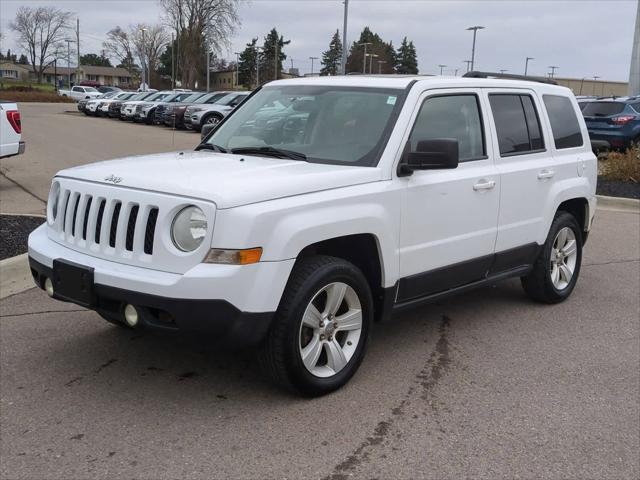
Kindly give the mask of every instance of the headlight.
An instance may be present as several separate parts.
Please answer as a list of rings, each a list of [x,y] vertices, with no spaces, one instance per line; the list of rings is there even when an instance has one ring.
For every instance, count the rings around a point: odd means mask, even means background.
[[[51,223],[53,223],[57,217],[59,201],[60,191],[60,185],[57,181],[53,183],[50,191],[48,204],[49,210],[48,215]]]
[[[172,224],[171,233],[172,241],[177,248],[185,252],[191,252],[198,248],[206,236],[207,230],[207,221],[204,212],[199,208],[195,206],[190,206],[181,210],[175,217]]]

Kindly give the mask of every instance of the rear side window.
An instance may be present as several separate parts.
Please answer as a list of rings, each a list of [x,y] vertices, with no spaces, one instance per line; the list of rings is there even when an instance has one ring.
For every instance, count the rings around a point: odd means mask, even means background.
[[[625,104],[621,102],[604,102],[601,101],[597,102],[592,102],[587,105],[583,110],[583,116],[607,116],[616,115],[620,113],[624,110]]]
[[[501,156],[529,153],[545,149],[538,116],[532,98],[528,95],[504,94],[491,94],[489,98],[496,127]]]
[[[418,151],[419,142],[432,139],[451,138],[458,140],[459,150],[459,162],[467,161],[485,158],[484,136],[477,96],[472,94],[465,95],[451,95],[431,97],[425,100],[416,119],[413,130],[409,139],[412,151]]]
[[[583,145],[583,139],[579,123],[572,103],[568,97],[553,95],[543,95],[543,99],[549,118],[554,138],[556,149],[564,149],[568,148],[579,147]],[[585,109],[589,108],[593,104],[589,104]]]

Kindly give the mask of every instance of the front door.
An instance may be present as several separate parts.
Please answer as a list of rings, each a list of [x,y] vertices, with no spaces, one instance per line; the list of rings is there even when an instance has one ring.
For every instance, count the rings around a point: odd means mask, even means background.
[[[492,146],[486,139],[485,127],[488,123],[485,104],[479,90],[472,89],[425,91],[414,115],[415,119],[408,139],[414,152],[420,141],[438,138],[453,138],[458,140],[460,163],[456,169],[416,171],[406,179],[406,188],[403,194],[402,218],[400,232],[400,280],[397,298],[400,302],[443,291],[484,278],[491,267],[496,238],[500,191],[500,178],[493,163]]]

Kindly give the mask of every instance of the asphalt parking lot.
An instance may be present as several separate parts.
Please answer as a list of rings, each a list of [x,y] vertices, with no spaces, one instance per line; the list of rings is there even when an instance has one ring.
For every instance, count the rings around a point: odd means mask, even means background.
[[[293,397],[273,387],[260,374],[251,354],[219,352],[204,340],[194,341],[123,330],[76,306],[50,300],[35,288],[0,301],[0,449],[2,478],[352,478],[639,478],[640,470],[640,214],[600,209],[585,252],[580,281],[569,301],[552,307],[528,302],[517,281],[509,281],[404,314],[375,328],[369,352],[359,372],[345,388],[324,398],[310,400]],[[2,162],[2,212],[25,213],[42,211],[52,173],[64,167],[118,156],[193,147],[199,136],[152,127],[63,113],[63,106],[40,108],[22,105],[27,154]]]

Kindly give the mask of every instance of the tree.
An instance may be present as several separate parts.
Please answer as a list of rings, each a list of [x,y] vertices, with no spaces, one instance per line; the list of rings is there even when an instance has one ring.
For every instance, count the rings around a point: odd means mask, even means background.
[[[182,83],[189,88],[194,88],[197,80],[206,74],[205,61],[207,52],[220,53],[224,47],[228,47],[230,35],[234,33],[239,22],[238,10],[239,0],[159,0],[167,22],[175,31],[179,44],[177,62],[182,73]]]
[[[47,66],[54,58],[53,52],[64,40],[70,25],[71,13],[52,6],[34,8],[22,6],[18,9],[14,21],[10,23],[10,29],[17,33],[17,44],[28,53],[30,63],[37,76],[38,83],[41,83],[44,71]]]
[[[159,62],[162,51],[169,41],[168,34],[162,25],[153,25],[139,24],[130,27],[130,36],[133,46],[141,65],[151,72],[155,72],[159,66]],[[151,79],[147,79],[148,84]]]
[[[135,64],[133,50],[134,48],[129,34],[119,26],[116,27],[107,32],[107,37],[103,44],[104,49],[113,57],[117,59],[119,63],[119,67],[125,68],[133,76],[137,76],[138,68]]]
[[[90,66],[96,66],[113,67],[109,59],[109,58],[92,53],[88,53],[80,57],[80,64]]]
[[[256,83],[257,43],[258,38],[254,38],[251,42],[247,44],[245,50],[239,55],[238,68],[238,83],[249,89],[253,88]]]
[[[276,68],[279,75],[282,71],[282,62],[288,57],[283,53],[284,46],[289,44],[290,40],[285,41],[282,36],[280,36],[274,27],[265,37],[264,42],[260,56],[260,72],[259,79],[261,84],[265,83],[272,80],[276,80]],[[277,60],[276,57],[276,45],[277,47]]]
[[[405,36],[401,45],[398,49],[396,54],[395,67],[397,74],[418,74],[418,69],[417,56],[415,47],[412,41],[408,42]]]
[[[343,48],[339,32],[337,29],[331,40],[329,45],[329,49],[322,54],[322,62],[321,60],[322,67],[319,74],[323,76],[332,75],[337,75],[340,73]]]
[[[361,33],[359,40],[352,44],[347,60],[346,72],[367,72],[378,73],[378,71],[386,74],[395,73],[395,51],[391,42],[385,43],[379,35],[372,32],[369,27],[365,27]],[[373,54],[374,58],[366,57],[366,68],[363,69],[364,65],[364,47],[363,43],[368,43],[366,50],[367,54]]]
[[[19,59],[17,63],[23,65],[28,65],[29,63],[27,56],[25,54],[21,54]]]

